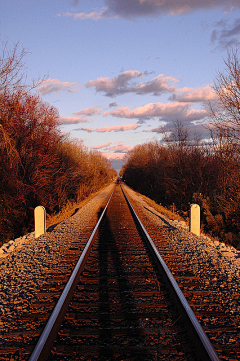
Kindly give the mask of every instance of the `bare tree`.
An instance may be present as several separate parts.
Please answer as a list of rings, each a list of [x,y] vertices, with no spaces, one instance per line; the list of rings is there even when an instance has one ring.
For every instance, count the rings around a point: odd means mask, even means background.
[[[23,59],[27,53],[25,49],[19,50],[19,45],[18,43],[10,50],[7,42],[2,42],[2,49],[0,57],[0,91],[3,92],[7,90],[12,91],[18,89],[23,86],[22,82],[25,76],[25,65]]]
[[[239,56],[238,49],[229,49],[227,57],[224,61],[225,67],[225,71],[218,71],[213,87],[217,95],[218,99],[216,102],[210,102],[210,114],[213,119],[213,125],[222,141],[223,137],[228,142],[233,139],[236,141],[240,139],[240,61]]]

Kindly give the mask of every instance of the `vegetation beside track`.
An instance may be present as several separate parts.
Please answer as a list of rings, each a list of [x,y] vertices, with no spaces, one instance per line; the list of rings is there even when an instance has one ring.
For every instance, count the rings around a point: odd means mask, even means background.
[[[98,152],[87,149],[81,141],[73,140],[60,132],[61,119],[56,108],[46,103],[34,92],[35,86],[29,87],[23,85],[24,69],[23,59],[25,55],[25,50],[19,51],[17,44],[13,50],[9,50],[7,44],[3,44],[3,52],[0,56],[0,184],[0,245],[6,241],[32,231],[34,224],[34,208],[39,205],[44,206],[49,215],[59,212],[69,204],[78,203],[90,194],[99,190],[116,176],[116,171],[112,169],[109,161]]]
[[[189,132],[189,128],[185,127],[180,120],[176,121],[173,129],[162,130],[164,140],[160,143],[154,142],[138,145],[131,150],[126,158],[126,163],[122,169],[121,174],[128,185],[134,189],[173,211],[177,211],[180,215],[187,216],[190,204],[197,203],[201,206],[201,215],[204,231],[214,237],[218,237],[222,241],[240,249],[240,106],[239,88],[240,66],[240,57],[237,49],[228,51],[228,56],[225,62],[226,70],[218,73],[213,86],[217,99],[209,103],[209,119],[204,123],[209,132],[204,141]]]

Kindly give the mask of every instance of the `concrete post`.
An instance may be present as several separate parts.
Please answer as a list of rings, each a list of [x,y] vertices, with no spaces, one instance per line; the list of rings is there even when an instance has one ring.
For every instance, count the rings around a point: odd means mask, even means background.
[[[192,204],[190,207],[190,231],[198,236],[200,236],[200,206],[196,204]]]
[[[35,238],[39,238],[38,237],[46,232],[46,211],[44,207],[42,206],[37,206],[34,211],[35,227]]]

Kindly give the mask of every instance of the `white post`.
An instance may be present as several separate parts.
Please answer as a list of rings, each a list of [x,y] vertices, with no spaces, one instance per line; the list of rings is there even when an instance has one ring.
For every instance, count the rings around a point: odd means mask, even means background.
[[[196,204],[192,204],[190,207],[190,231],[198,236],[200,236],[200,206]]]
[[[44,207],[42,206],[37,206],[34,211],[35,227],[35,238],[37,238],[46,232],[46,211]]]

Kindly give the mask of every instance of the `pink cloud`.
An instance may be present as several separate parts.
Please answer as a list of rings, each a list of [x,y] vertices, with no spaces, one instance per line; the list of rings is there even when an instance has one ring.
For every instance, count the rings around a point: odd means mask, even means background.
[[[83,109],[80,111],[75,112],[72,114],[79,116],[83,115],[84,116],[91,116],[96,115],[101,113],[101,110],[98,109],[98,106],[94,106],[96,107],[91,107],[84,109]]]
[[[128,125],[112,126],[108,126],[100,128],[92,129],[94,128],[89,127],[85,127],[77,129],[75,130],[81,130],[89,132],[89,133],[94,132],[109,132],[113,131],[117,132],[121,131],[134,130],[141,126],[138,124],[126,124]]]
[[[101,145],[99,145],[91,147],[91,149],[103,149],[109,147],[112,143],[113,142],[108,142],[108,143]]]
[[[214,90],[208,85],[207,86],[198,88],[197,89],[189,88],[185,87],[187,88],[178,89],[176,93],[172,95],[169,99],[174,101],[183,102],[194,102],[194,103],[198,102],[202,102],[206,101],[215,100],[217,99],[217,96]]]
[[[108,148],[106,152],[103,153],[103,155],[107,157],[109,159],[120,159],[122,160],[126,154],[127,153],[132,150],[133,147],[125,144],[123,141],[121,141],[119,142],[114,144],[110,147]]]
[[[171,122],[173,120],[180,119],[184,122],[187,121],[191,121],[203,119],[203,118],[208,116],[208,112],[204,109],[199,110],[193,109],[189,109],[191,102],[178,102],[168,103],[164,104],[164,103],[159,102],[157,103],[150,103],[140,107],[133,109],[135,110],[130,110],[129,107],[123,107],[110,112],[106,112],[102,115],[106,116],[111,115],[117,117],[131,119],[137,118],[139,119],[143,118],[158,117],[167,122]]]
[[[148,130],[145,132],[149,132],[162,133],[163,129],[163,127],[159,126],[160,127],[156,127]]]
[[[203,109],[199,110],[193,109],[188,109],[185,114],[184,116],[184,120],[187,121],[194,121],[202,119],[208,116],[209,116],[209,114],[207,110]]]
[[[38,88],[38,90],[41,95],[45,95],[50,93],[64,91],[71,92],[69,93],[75,92],[78,85],[77,82],[63,82],[57,79],[53,79],[49,78],[50,79],[44,80]]]
[[[73,117],[74,116],[70,117],[60,117],[60,124],[73,124],[84,123],[88,122],[88,120],[84,118],[77,117]]]
[[[108,159],[124,159],[125,155],[125,153],[120,153],[108,152],[106,153],[101,153]]]
[[[91,147],[91,149],[104,149],[109,154],[113,154],[117,153],[118,155],[120,154],[124,154],[131,150],[134,147],[126,145],[125,145],[123,141],[121,141],[112,145],[112,142],[109,142],[105,144],[101,145],[99,145]],[[106,154],[105,152],[102,154]]]
[[[107,7],[104,7],[99,10],[96,10],[89,13],[82,12],[76,13],[78,12],[68,12],[61,14],[59,12],[58,16],[71,17],[75,20],[88,20],[88,19],[96,21],[105,17],[104,14],[106,13]],[[113,18],[117,17],[114,14]]]
[[[74,129],[77,130],[81,130],[89,132],[87,133],[92,133],[94,131],[92,127],[82,127],[84,128]]]
[[[118,144],[114,145],[113,146],[108,148],[109,151],[112,151],[118,153],[126,153],[132,149],[134,147],[126,145],[125,146],[124,142],[119,142]]]
[[[135,109],[131,111],[128,107],[123,107],[116,110],[110,112],[106,112],[103,114],[104,116],[111,115],[116,117],[132,119],[135,118],[140,118],[162,116],[166,116],[180,114],[187,110],[189,103],[185,103],[177,102],[164,104],[164,103],[159,102],[157,103],[149,103],[143,106],[136,108]]]
[[[163,74],[160,74],[152,80],[145,83],[142,83],[138,85],[132,87],[130,90],[138,94],[144,94],[151,93],[154,95],[159,95],[163,93],[165,93],[174,92],[176,89],[174,84],[178,82],[178,80],[172,77],[168,76],[164,76]]]
[[[128,125],[112,126],[108,126],[96,129],[97,132],[109,132],[113,131],[117,132],[122,131],[133,130],[137,129],[140,125],[136,124],[126,124]]]

